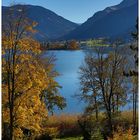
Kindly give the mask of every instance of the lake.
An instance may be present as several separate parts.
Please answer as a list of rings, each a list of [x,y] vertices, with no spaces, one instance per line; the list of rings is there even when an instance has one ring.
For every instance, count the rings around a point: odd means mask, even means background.
[[[84,61],[85,51],[83,50],[79,50],[75,51],[49,51],[49,53],[55,55],[56,59],[57,59],[55,63],[55,69],[59,72],[60,76],[56,78],[56,81],[63,87],[60,90],[61,95],[66,98],[67,106],[63,111],[57,110],[55,111],[58,113],[78,113],[83,112],[84,106],[85,106],[84,103],[78,100],[76,99],[78,98],[73,97],[74,95],[75,94],[79,92],[79,81],[78,76],[79,78],[78,72],[79,68],[83,62]]]
[[[59,72],[60,76],[56,78],[56,81],[63,87],[60,90],[61,95],[66,98],[67,106],[63,111],[57,110],[56,108],[55,112],[58,113],[79,113],[83,112],[85,106],[84,102],[80,101],[75,97],[74,98],[74,94],[79,93],[79,78],[78,80],[79,74],[78,75],[79,68],[84,61],[85,53],[88,51],[86,50],[79,50],[73,51],[65,50],[67,51],[62,51],[52,50],[54,51],[49,51],[49,53],[55,55],[56,59],[57,59],[55,63],[55,69]],[[131,109],[132,106],[130,105],[125,105],[127,106],[122,108],[126,109]]]

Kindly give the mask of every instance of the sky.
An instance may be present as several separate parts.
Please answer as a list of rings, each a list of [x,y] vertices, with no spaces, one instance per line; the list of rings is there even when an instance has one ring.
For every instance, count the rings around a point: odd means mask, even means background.
[[[67,19],[76,23],[82,23],[86,21],[89,18],[96,12],[104,9],[109,6],[112,6],[120,3],[123,0],[2,0],[2,5],[4,6],[8,6],[13,3],[21,4],[25,4],[38,5],[46,8],[50,10]]]

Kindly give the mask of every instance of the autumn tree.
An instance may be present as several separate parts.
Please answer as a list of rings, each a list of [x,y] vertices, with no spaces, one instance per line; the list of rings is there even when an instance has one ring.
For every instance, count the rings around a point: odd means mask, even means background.
[[[124,81],[123,72],[124,68],[125,60],[118,52],[116,48],[114,48],[114,51],[108,54],[109,55],[103,53],[103,49],[102,48],[98,48],[96,54],[91,53],[87,55],[86,54],[85,63],[80,68],[80,78],[81,88],[82,94],[81,92],[81,97],[88,101],[93,107],[96,113],[96,120],[97,118],[98,111],[100,107],[104,109],[107,117],[108,127],[110,131],[110,136],[112,136],[113,128],[113,117],[116,112],[118,112],[119,107],[125,104],[126,100],[125,88],[123,86]]]
[[[59,76],[59,74],[54,68],[55,56],[52,54],[48,55],[47,54],[47,58],[42,59],[43,64],[44,62],[44,66],[46,70],[47,76],[48,74],[48,87],[44,90],[42,92],[40,98],[41,96],[41,99],[45,104],[48,110],[52,115],[54,112],[55,107],[59,108],[57,109],[62,109],[66,106],[66,102],[65,98],[60,95],[59,90],[61,88],[63,88],[58,84],[59,83],[55,81],[55,77]]]
[[[95,71],[94,73],[95,68],[93,66],[94,60],[93,62],[94,58],[92,55],[92,53],[88,54],[85,58],[85,62],[80,68],[80,72],[79,70],[80,78],[79,76],[80,82],[80,90],[82,94],[81,93],[80,98],[86,102],[88,102],[88,107],[86,109],[87,114],[89,112],[94,112],[95,110],[96,118],[97,122],[98,120],[98,114],[100,106],[100,103],[98,91],[95,85],[96,79],[96,77],[94,77]]]
[[[41,97],[44,90],[49,90],[51,91],[58,87],[58,83],[55,82],[54,77],[58,75],[51,76],[52,71],[53,67],[50,63],[43,63],[42,59],[40,56],[41,53],[40,44],[35,40],[32,37],[35,32],[34,28],[37,24],[26,17],[26,9],[21,5],[17,6],[11,6],[10,11],[7,12],[5,17],[3,17],[3,25],[2,23],[3,28],[2,33],[2,66],[2,115],[3,133],[3,137],[11,140],[16,139],[22,139],[27,136],[27,137],[31,137],[34,139],[36,136],[41,134],[43,130],[42,131],[43,122],[48,116],[48,112],[44,101]],[[50,89],[50,82],[53,89]],[[48,97],[49,103],[51,102]]]
[[[79,48],[77,42],[74,40],[73,40],[69,42],[69,49],[75,50]]]

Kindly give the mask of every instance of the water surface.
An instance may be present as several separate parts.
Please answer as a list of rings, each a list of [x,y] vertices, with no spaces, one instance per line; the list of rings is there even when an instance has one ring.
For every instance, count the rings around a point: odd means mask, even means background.
[[[63,51],[58,50],[60,51],[53,50],[46,53],[52,54],[56,57],[55,68],[58,73],[59,71],[60,76],[56,78],[56,81],[63,87],[60,90],[61,95],[66,98],[67,106],[63,111],[57,110],[56,108],[55,112],[60,113],[79,113],[83,112],[85,106],[84,102],[80,101],[75,97],[73,96],[78,93],[79,93],[79,73],[78,75],[79,68],[84,62],[84,58],[87,51],[88,50],[83,50],[71,51],[67,50]],[[127,110],[132,108],[132,104],[131,106],[129,102],[122,110]],[[109,51],[105,52],[106,53]],[[131,91],[126,91],[129,92]]]
[[[65,113],[78,113],[83,112],[84,106],[85,106],[83,102],[79,101],[78,99],[74,97],[74,94],[79,93],[79,73],[78,75],[79,68],[84,61],[85,53],[86,52],[82,50],[79,50],[75,51],[49,51],[50,55],[52,52],[54,56],[55,54],[56,60],[55,64],[55,69],[59,72],[60,76],[56,78],[56,81],[63,87],[60,90],[61,95],[66,98],[67,106],[63,111],[60,111],[56,110],[56,112]]]

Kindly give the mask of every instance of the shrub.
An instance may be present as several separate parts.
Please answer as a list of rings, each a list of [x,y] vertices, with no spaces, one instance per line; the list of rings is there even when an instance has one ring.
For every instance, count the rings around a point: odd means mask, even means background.
[[[112,138],[108,138],[108,140],[135,140],[137,139],[136,136],[133,135],[133,131],[130,127],[125,133],[125,131],[122,127],[118,127],[117,131],[113,133],[113,139]]]
[[[94,116],[90,115],[84,115],[80,117],[78,121],[80,127],[82,131],[83,139],[84,140],[102,140],[103,138],[103,134],[102,136],[101,130],[99,126],[100,126],[99,122],[97,122]]]

